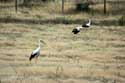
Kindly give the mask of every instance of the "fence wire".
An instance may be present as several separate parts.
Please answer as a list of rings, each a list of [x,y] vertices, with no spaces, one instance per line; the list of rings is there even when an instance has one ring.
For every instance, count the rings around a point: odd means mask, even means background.
[[[43,7],[42,8],[41,11],[42,9],[44,10],[53,11],[51,12],[47,12],[50,13],[61,13],[62,9],[61,11],[62,5],[61,0],[49,0],[46,2],[42,2],[45,0],[17,0],[17,9],[16,8],[16,2],[15,2],[16,0],[0,0],[0,11],[8,11],[8,12],[11,11],[15,12],[16,10],[19,11],[23,9],[24,7],[29,8],[33,8],[39,6]],[[71,10],[75,10],[76,6],[76,4],[78,1],[82,3],[88,2],[90,3],[89,5],[90,11],[91,11],[99,13],[103,13],[104,7],[104,0],[64,0],[64,13]],[[106,0],[107,2],[106,6],[108,14],[125,14],[125,0]],[[1,13],[3,12],[0,12]]]

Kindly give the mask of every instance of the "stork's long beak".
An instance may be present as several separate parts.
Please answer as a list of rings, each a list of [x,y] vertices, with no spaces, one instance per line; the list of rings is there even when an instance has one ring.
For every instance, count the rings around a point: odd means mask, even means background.
[[[43,44],[47,44],[42,40],[39,41],[42,42]]]

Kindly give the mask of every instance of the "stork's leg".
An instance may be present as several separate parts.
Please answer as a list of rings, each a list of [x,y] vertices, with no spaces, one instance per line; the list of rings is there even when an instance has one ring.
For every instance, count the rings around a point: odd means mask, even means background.
[[[35,57],[35,63],[37,63],[38,57]]]

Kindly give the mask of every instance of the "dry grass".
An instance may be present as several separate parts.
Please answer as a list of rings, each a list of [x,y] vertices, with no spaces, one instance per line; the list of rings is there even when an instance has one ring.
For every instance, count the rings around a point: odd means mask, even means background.
[[[125,34],[124,33],[120,34],[119,33],[125,31],[123,27],[113,27],[115,26],[107,27],[103,26],[103,29],[98,26],[94,26],[93,25],[91,29],[81,31],[81,33],[77,35],[72,35],[71,31],[75,25],[61,25],[63,24],[53,25],[49,24],[45,25],[37,25],[15,24],[13,23],[11,28],[6,29],[12,33],[13,33],[15,29],[16,31],[22,34],[23,35],[19,37],[15,37],[15,39],[11,39],[12,36],[2,33],[0,34],[1,38],[1,42],[0,43],[2,47],[0,48],[1,54],[0,58],[1,66],[0,72],[1,81],[4,82],[28,82],[47,82],[47,78],[49,83],[50,82],[55,83],[59,81],[68,83],[73,82],[77,83],[78,82],[86,82],[91,83],[95,82],[105,83],[102,81],[111,82],[115,80],[119,83],[124,83],[124,75],[125,77],[124,71],[125,67],[124,66],[124,58],[123,59],[119,58],[116,58],[119,56],[124,57],[124,52],[125,48],[124,38]],[[31,63],[28,60],[29,57],[32,50],[36,47],[38,40],[38,39],[42,39],[48,44],[43,46],[41,51],[41,55],[38,60],[38,62],[36,65],[33,60]],[[2,29],[5,29],[11,25],[9,24],[1,24],[2,28],[0,28],[0,31],[5,31]],[[20,28],[18,26],[23,27],[19,29]]]
[[[90,7],[90,11],[89,13],[85,12],[79,12],[75,11],[75,7],[73,3],[65,3],[65,16],[63,16],[59,13],[61,13],[61,3],[49,3],[51,4],[47,4],[39,6],[34,6],[31,8],[23,8],[19,7],[17,13],[15,12],[13,7],[8,8],[4,9],[1,8],[0,11],[1,11],[0,13],[1,17],[0,15],[0,21],[3,20],[1,21],[12,23],[10,22],[25,23],[32,23],[36,24],[41,23],[41,24],[46,23],[59,23],[70,24],[75,23],[80,24],[84,22],[84,20],[87,20],[88,18],[92,18],[93,22],[93,24],[100,25],[115,25],[113,24],[117,25],[119,24],[118,22],[121,17],[122,13],[114,15],[113,16],[112,11],[117,12],[117,10],[115,11],[113,10],[117,8],[117,6],[115,7],[111,5],[113,4],[108,3],[107,6],[107,10],[108,14],[106,15],[103,14],[103,4],[99,4],[93,5]],[[123,11],[122,9],[121,12]],[[120,13],[120,10],[119,11]]]
[[[125,83],[125,63],[124,65],[125,59],[125,30],[124,26],[114,26],[113,22],[110,26],[94,25],[89,29],[82,30],[77,36],[71,33],[72,29],[79,24],[80,20],[82,24],[83,19],[87,19],[92,16],[92,21],[99,24],[104,20],[107,21],[112,20],[116,20],[121,16],[117,15],[116,16],[108,15],[110,16],[95,15],[84,13],[74,13],[68,14],[68,13],[64,16],[59,14],[59,9],[55,10],[55,6],[52,4],[54,6],[53,10],[48,10],[48,8],[36,7],[29,9],[19,9],[19,12],[16,14],[10,7],[10,11],[6,10],[2,10],[0,13],[0,17],[8,20],[7,24],[1,21],[0,26],[0,54],[1,52],[0,59],[0,82],[5,83],[28,83],[26,82],[32,83],[36,82],[39,83],[43,82],[44,83]],[[41,52],[41,56],[39,58],[36,64],[33,59],[32,63],[28,61],[30,55],[33,49],[37,47],[38,39],[42,39],[48,44],[42,46]],[[63,21],[71,22],[68,24],[61,24]],[[49,21],[51,20],[57,21],[54,23]],[[62,21],[59,23],[58,25],[58,21]]]
[[[95,11],[99,13],[103,13],[104,9],[104,4],[97,4],[90,7],[93,11]],[[113,9],[111,5],[112,4],[106,4],[106,7],[107,13],[111,13],[112,9]]]

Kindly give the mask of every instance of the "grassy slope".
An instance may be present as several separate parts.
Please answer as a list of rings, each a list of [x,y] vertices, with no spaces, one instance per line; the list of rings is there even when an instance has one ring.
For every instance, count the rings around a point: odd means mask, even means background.
[[[0,23],[0,54],[1,52],[0,59],[0,78],[1,82],[19,83],[21,82],[25,83],[26,82],[34,83],[35,82],[42,83],[40,82],[49,83],[104,83],[112,83],[116,80],[116,83],[124,83],[125,81],[125,63],[124,65],[125,57],[125,28],[120,26],[107,26],[93,25],[90,29],[84,30],[83,30],[77,35],[73,35],[71,32],[74,27],[78,25],[79,24],[67,24],[69,25],[61,24],[54,24],[48,23],[50,24],[29,23],[25,23],[26,21],[25,22],[13,23]],[[28,11],[21,10],[17,14],[13,11],[8,12],[4,10],[0,14],[1,14],[0,18],[4,17],[9,16],[9,18],[24,19],[31,19],[35,20],[41,19],[45,20],[49,19],[55,19],[58,17],[62,17],[61,15],[57,14],[50,15],[52,11],[48,11],[43,13],[46,9],[41,10],[38,8],[34,9],[31,11],[26,12]],[[42,39],[48,44],[42,46],[41,55],[38,60],[37,64],[33,61],[30,63],[28,60],[32,50],[37,46],[38,39]],[[88,17],[92,17],[92,15],[89,15],[81,13],[82,14],[78,14],[66,15],[67,19],[70,19],[69,18],[73,20],[80,19],[87,19]],[[102,18],[105,18],[106,20],[115,19],[119,18],[119,16],[111,17],[113,16],[97,16],[95,15],[92,19],[96,18],[97,19],[102,20]]]

